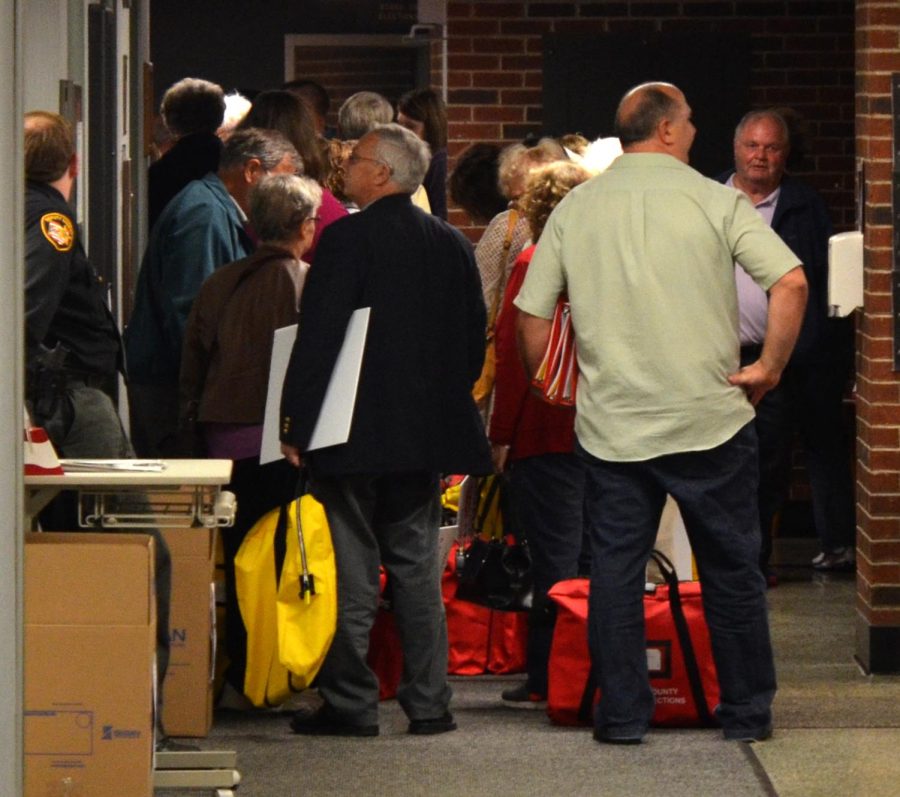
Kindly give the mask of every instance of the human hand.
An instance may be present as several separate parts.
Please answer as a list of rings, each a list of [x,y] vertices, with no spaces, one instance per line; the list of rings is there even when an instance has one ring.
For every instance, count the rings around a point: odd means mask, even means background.
[[[304,464],[298,448],[282,442],[281,446],[281,450],[286,459],[295,467],[300,468]]]
[[[493,443],[491,453],[495,472],[501,473],[505,470],[509,452],[509,446],[500,444]]]
[[[764,395],[776,386],[780,379],[780,374],[772,371],[763,364],[761,360],[757,361],[741,369],[736,373],[728,376],[728,382],[732,385],[742,388],[753,406],[757,405]]]

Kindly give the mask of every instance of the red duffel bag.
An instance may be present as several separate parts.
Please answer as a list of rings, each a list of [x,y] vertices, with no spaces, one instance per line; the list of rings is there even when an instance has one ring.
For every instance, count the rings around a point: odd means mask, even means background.
[[[381,601],[370,634],[370,638],[367,662],[379,679],[379,700],[394,699],[403,673],[403,657],[399,634],[396,627],[394,613],[390,608],[390,597],[384,595],[388,577],[382,567],[380,573],[380,585]]]
[[[657,699],[651,724],[659,726],[693,727],[715,725],[712,711],[719,701],[719,689],[702,602],[699,582],[679,582],[671,561],[655,550],[652,555],[666,582],[645,593],[644,600],[648,666],[651,686]],[[559,607],[550,656],[547,712],[552,722],[563,725],[592,725],[593,709],[600,697],[592,676],[587,640],[589,579],[580,578],[562,581],[552,587],[549,594]]]
[[[458,581],[456,572],[458,544],[453,543],[442,578],[443,599],[446,613],[448,633],[448,673],[456,675],[507,674],[524,672],[527,636],[527,613],[495,610],[455,598]]]
[[[527,614],[523,612],[506,612],[493,610],[456,598],[457,577],[456,570],[458,545],[453,543],[442,577],[442,591],[447,621],[448,639],[448,673],[454,675],[510,674],[524,672],[527,636]],[[383,700],[395,697],[403,669],[403,657],[393,611],[382,605],[378,610],[371,633],[367,661],[379,678],[379,698]],[[381,570],[381,591],[385,590],[386,576]]]

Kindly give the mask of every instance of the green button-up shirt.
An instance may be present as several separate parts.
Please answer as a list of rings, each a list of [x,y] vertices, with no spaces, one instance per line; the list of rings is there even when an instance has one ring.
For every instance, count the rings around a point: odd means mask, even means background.
[[[668,154],[633,153],[620,156],[605,173],[575,188],[550,215],[515,305],[531,315],[550,319],[558,296],[568,291],[576,337],[580,375],[577,396],[576,434],[583,448],[598,458],[615,461],[640,461],[676,452],[706,450],[725,442],[755,415],[742,389],[728,385],[727,376],[739,368],[738,310],[734,274],[736,260],[765,290],[798,264],[797,258],[768,226],[743,193],[706,178]]]

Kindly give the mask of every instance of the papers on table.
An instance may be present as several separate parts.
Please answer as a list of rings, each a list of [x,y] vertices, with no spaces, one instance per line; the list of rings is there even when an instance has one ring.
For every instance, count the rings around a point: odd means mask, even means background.
[[[166,463],[161,460],[150,460],[128,459],[105,460],[95,459],[86,460],[70,459],[62,459],[61,464],[64,472],[162,472],[167,468]]]
[[[325,395],[307,450],[312,450],[346,443],[349,438],[371,308],[359,308],[352,314]],[[265,411],[260,463],[265,464],[282,458],[280,447],[280,408],[282,388],[297,330],[297,325],[280,329],[275,332]]]

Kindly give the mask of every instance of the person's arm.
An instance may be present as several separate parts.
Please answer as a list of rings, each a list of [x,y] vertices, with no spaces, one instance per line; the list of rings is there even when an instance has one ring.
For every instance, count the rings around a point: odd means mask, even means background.
[[[552,319],[546,319],[531,315],[520,309],[517,320],[517,337],[519,352],[524,367],[529,380],[535,375],[545,354],[549,341],[552,325]]]
[[[766,393],[777,385],[795,345],[803,317],[808,292],[807,283],[802,267],[798,266],[788,272],[772,285],[769,291],[769,307],[767,325],[762,351],[759,359],[727,378],[730,383],[743,388],[752,404],[756,405]]]
[[[321,408],[334,365],[343,342],[350,316],[358,306],[360,271],[366,261],[368,241],[355,230],[336,232],[330,227],[323,234],[315,266],[310,269],[301,294],[298,336],[292,351],[282,390],[280,434],[283,452],[292,464],[300,464],[300,454],[306,450]]]
[[[37,353],[39,345],[46,337],[51,324],[59,308],[60,302],[71,278],[71,266],[77,241],[73,241],[67,248],[51,244],[39,221],[27,227],[25,237],[25,315],[27,344],[29,356]],[[66,216],[74,236],[74,223]]]
[[[497,473],[505,470],[508,455],[516,430],[516,426],[528,393],[528,381],[517,350],[516,333],[518,310],[513,303],[527,272],[528,261],[520,257],[510,275],[495,328],[495,348],[496,364],[493,407],[488,428],[488,436],[492,446],[492,457]]]

